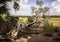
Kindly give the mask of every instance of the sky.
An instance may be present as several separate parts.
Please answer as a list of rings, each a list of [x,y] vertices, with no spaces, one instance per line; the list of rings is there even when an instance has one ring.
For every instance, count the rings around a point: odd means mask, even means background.
[[[19,16],[32,16],[31,11],[31,7],[33,6],[37,8],[39,7],[36,5],[36,0],[23,0],[25,1],[21,0],[22,1],[18,2],[20,6],[19,10],[17,11],[16,12],[13,8],[13,3],[14,5],[13,1],[11,2],[6,2],[8,10],[9,8],[10,10],[9,11],[10,15]],[[45,6],[50,7],[50,12],[49,10],[51,16],[52,15],[60,15],[60,0],[41,0],[44,2],[43,7],[47,7]]]

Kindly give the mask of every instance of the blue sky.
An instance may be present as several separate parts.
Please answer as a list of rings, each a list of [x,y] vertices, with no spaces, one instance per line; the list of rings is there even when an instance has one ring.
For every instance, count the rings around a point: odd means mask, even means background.
[[[39,7],[36,5],[36,0],[23,0],[25,1],[21,0],[20,4],[19,2],[20,8],[20,10],[15,12],[13,8],[13,5],[12,4],[14,3],[8,2],[8,5],[7,6],[12,10],[9,10],[9,11],[11,15],[14,15],[17,16],[15,15],[20,16],[18,15],[23,16],[25,16],[23,15],[28,16],[32,15],[31,12],[31,7],[33,6],[37,8]],[[50,7],[50,14],[52,15],[60,15],[60,3],[59,5],[60,1],[60,0],[41,0],[44,2],[43,6],[45,6],[46,8],[46,6]],[[58,13],[59,14],[57,14],[57,13]]]
[[[51,3],[56,0],[43,0],[44,3]]]
[[[56,0],[42,0],[45,4],[48,3],[49,4],[53,2],[54,1]],[[36,2],[36,0],[29,0],[28,4],[35,4]]]

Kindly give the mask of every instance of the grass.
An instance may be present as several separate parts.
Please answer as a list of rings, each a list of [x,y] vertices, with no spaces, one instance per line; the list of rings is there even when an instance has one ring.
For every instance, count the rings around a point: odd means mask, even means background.
[[[53,26],[56,27],[60,27],[60,17],[56,18],[55,17],[53,18],[48,19],[49,22],[52,22]],[[28,17],[20,17],[20,20],[22,20],[22,22],[27,23],[28,19]],[[39,19],[42,20],[42,19],[43,18]]]
[[[59,27],[60,25],[60,18],[50,18],[49,21],[52,22],[53,26],[55,27]]]
[[[28,18],[26,17],[21,17],[20,16],[19,21],[22,25],[22,23],[27,23],[28,22]]]

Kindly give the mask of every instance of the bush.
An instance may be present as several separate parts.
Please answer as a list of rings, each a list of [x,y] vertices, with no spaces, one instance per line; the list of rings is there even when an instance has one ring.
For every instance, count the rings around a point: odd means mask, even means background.
[[[32,23],[35,18],[35,16],[29,16],[28,19],[29,24],[31,21]]]
[[[53,32],[53,25],[48,22],[47,22],[44,27],[44,31],[46,36],[52,36]]]

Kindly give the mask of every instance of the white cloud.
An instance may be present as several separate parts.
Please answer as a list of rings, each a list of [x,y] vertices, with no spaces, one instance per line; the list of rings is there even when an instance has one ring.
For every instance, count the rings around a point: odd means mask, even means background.
[[[7,9],[8,9],[12,10],[13,8],[14,1],[13,3],[13,1],[11,2],[6,2]]]
[[[10,15],[20,16],[18,15],[23,16],[25,15],[26,16],[31,16],[32,15],[31,12],[31,7],[33,6],[37,8],[38,6],[35,4],[30,4],[32,5],[28,4],[27,4],[29,0],[23,0],[25,1],[21,0],[20,4],[19,2],[20,8],[20,10],[15,12],[15,10],[13,8],[13,2],[7,2],[7,8],[11,10],[9,10]],[[50,4],[52,5],[46,4],[44,4],[43,7],[47,6],[50,7],[51,7],[50,12],[51,14],[49,15],[57,15],[55,14],[59,15],[60,11],[60,0],[57,0],[52,3]]]
[[[14,1],[10,2],[6,2],[7,7],[9,10],[10,15],[19,16],[25,16],[23,15],[27,16],[31,16],[32,15],[31,12],[31,7],[33,6],[37,8],[38,6],[35,4],[28,4],[29,0],[23,0],[25,1],[21,0],[21,2],[18,2],[20,6],[19,10],[17,11],[16,12],[14,8],[13,10]]]
[[[28,3],[29,0],[20,0],[21,3]]]
[[[57,0],[58,3],[60,3],[60,0]]]
[[[14,2],[13,1],[11,2],[6,2],[7,7],[9,10],[10,15],[14,15],[17,16],[21,15],[21,16],[25,15],[30,16],[28,15],[32,15],[31,12],[31,7],[30,9],[31,5],[25,3],[28,3],[29,0],[23,0],[25,1],[21,0],[22,1],[18,4],[20,5],[20,9],[17,11],[14,10],[13,7]]]
[[[29,0],[24,0],[25,3],[28,3]]]
[[[25,1],[21,0],[20,4],[19,2],[20,8],[20,10],[15,12],[14,9],[9,10],[10,14],[10,15],[19,16],[32,16],[31,11],[31,7],[33,7],[31,6],[38,7],[37,5],[33,5],[32,3],[32,5],[28,4],[25,3],[28,3],[29,0],[23,0]],[[10,7],[10,6],[9,5],[9,7]],[[12,7],[12,6],[11,5],[11,7]]]
[[[51,4],[52,8],[53,8],[57,11],[55,12],[59,12],[60,14],[60,0],[57,0],[55,1]]]

